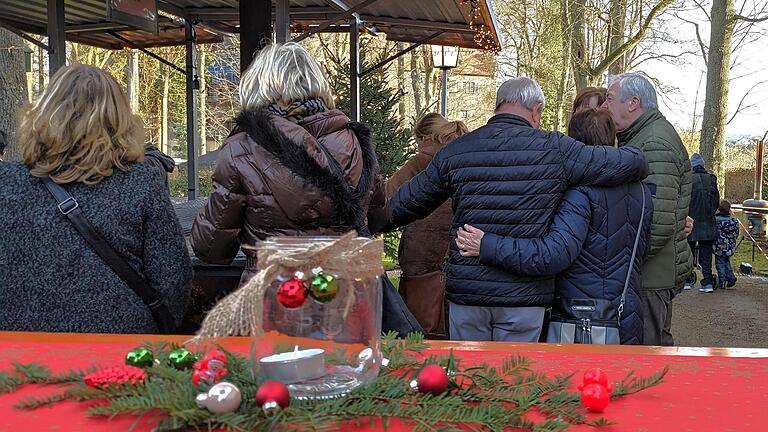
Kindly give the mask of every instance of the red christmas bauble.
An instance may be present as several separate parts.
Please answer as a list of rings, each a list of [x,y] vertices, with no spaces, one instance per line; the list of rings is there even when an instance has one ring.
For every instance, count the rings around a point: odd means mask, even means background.
[[[273,402],[282,408],[287,408],[290,403],[290,397],[288,389],[283,383],[276,381],[265,381],[258,389],[255,396],[255,400],[258,406],[265,408],[265,405]]]
[[[419,373],[416,380],[418,390],[422,393],[430,393],[436,396],[445,392],[449,383],[448,375],[444,369],[438,365],[426,365]]]
[[[298,308],[304,304],[308,295],[308,288],[305,281],[294,275],[290,280],[283,282],[279,287],[277,293],[277,298],[280,304],[287,308]]]
[[[605,386],[596,383],[592,383],[584,386],[581,392],[581,400],[583,405],[591,412],[603,412],[610,400],[610,393]]]
[[[583,376],[582,384],[578,387],[580,391],[589,384],[598,384],[604,386],[607,390],[608,388],[609,394],[612,390],[612,386],[608,383],[608,379],[606,373],[602,369],[598,368],[593,368],[586,371]]]

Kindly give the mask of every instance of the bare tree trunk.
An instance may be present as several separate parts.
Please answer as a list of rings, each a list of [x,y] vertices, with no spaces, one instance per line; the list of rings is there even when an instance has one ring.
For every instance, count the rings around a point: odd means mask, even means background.
[[[38,79],[38,83],[37,94],[41,93],[45,86],[46,74],[46,70],[43,51],[42,47],[37,47]]]
[[[563,51],[562,60],[562,66],[559,84],[557,89],[556,100],[555,116],[553,120],[553,128],[556,130],[564,130],[570,118],[570,108],[566,101],[571,78],[570,74],[571,70],[571,51],[572,45],[570,40],[564,36],[562,39],[562,47]],[[568,35],[568,28],[569,16],[566,1],[560,1],[560,11],[563,31],[563,35]]]
[[[7,133],[8,143],[5,158],[16,161],[20,156],[20,152],[15,143],[15,136],[19,111],[27,99],[27,93],[23,50],[24,42],[14,34],[0,27],[0,129]]]
[[[612,0],[609,12],[609,30],[608,53],[616,51],[624,42],[626,19],[627,4],[626,0]],[[609,67],[609,73],[615,75],[625,72],[626,68],[626,55],[622,55],[614,62]]]
[[[162,91],[161,114],[160,129],[161,131],[159,139],[160,145],[160,149],[163,153],[170,154],[169,143],[169,130],[168,119],[169,109],[168,104],[169,100],[170,78],[170,72],[169,67],[165,65],[161,65],[162,75]]]
[[[421,89],[419,71],[419,64],[418,57],[413,51],[409,53],[410,59],[410,71],[412,91],[414,100],[414,104],[415,112],[417,116],[423,112],[423,106],[421,102]]]
[[[139,50],[131,50],[129,56],[126,68],[126,80],[131,110],[135,113],[139,112]]]
[[[718,176],[718,184],[722,194],[725,179],[724,166],[722,157],[725,145],[724,133],[728,108],[728,87],[730,66],[731,44],[735,22],[735,9],[734,0],[713,0],[711,11],[711,30],[708,54],[705,105],[704,105],[701,136],[701,153],[708,169]]]
[[[563,0],[566,5],[567,15],[565,17],[564,28],[570,30],[571,54],[571,59],[573,67],[575,84],[576,84],[577,91],[590,85],[589,61],[588,53],[586,51],[585,28],[585,18],[586,0]]]
[[[207,96],[206,75],[205,77],[206,50],[205,45],[200,44],[198,50],[198,54],[197,58],[198,62],[197,68],[199,81],[200,85],[198,95],[198,101],[197,105],[198,109],[199,134],[200,140],[200,155],[207,153],[207,135],[206,131],[207,127],[207,113],[206,104]]]
[[[396,71],[397,75],[398,87],[401,93],[405,94],[405,61],[404,56],[400,56],[397,60]],[[405,119],[407,114],[405,102],[405,97],[400,97],[398,104],[398,111],[400,119]],[[405,43],[399,42],[397,44],[397,51],[401,51],[405,49]]]
[[[424,93],[424,99],[425,107],[427,108],[431,106],[432,102],[431,83],[432,73],[431,50],[428,46],[424,46],[421,52],[424,64],[424,85],[423,89]]]

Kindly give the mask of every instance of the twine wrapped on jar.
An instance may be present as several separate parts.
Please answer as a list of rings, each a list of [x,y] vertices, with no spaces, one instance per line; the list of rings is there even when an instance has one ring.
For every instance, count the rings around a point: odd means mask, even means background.
[[[265,292],[277,275],[285,268],[300,269],[310,269],[318,267],[333,267],[342,271],[351,278],[362,279],[377,277],[383,273],[382,257],[383,251],[383,239],[358,238],[357,233],[353,231],[334,240],[316,242],[305,246],[287,249],[267,249],[260,252],[258,258],[261,269],[249,282],[223,299],[208,313],[196,338],[197,340],[230,336],[258,335],[262,332],[263,304]]]

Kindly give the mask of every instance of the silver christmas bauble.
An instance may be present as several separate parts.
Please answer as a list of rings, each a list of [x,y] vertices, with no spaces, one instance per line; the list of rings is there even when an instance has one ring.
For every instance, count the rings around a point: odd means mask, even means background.
[[[199,394],[196,398],[197,407],[205,408],[214,413],[225,413],[234,412],[240,406],[242,398],[240,390],[234,384],[227,382],[219,382],[210,388],[209,392]]]

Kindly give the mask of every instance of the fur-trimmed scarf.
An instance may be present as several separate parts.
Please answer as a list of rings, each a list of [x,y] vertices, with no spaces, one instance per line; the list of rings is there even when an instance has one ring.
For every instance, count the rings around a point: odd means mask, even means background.
[[[329,167],[321,166],[316,159],[311,156],[303,145],[291,141],[283,132],[278,129],[270,119],[270,112],[266,110],[242,111],[235,120],[237,126],[233,132],[245,131],[252,140],[270,153],[284,166],[303,180],[305,185],[311,185],[321,190],[332,201],[334,212],[340,225],[345,225],[356,229],[360,235],[370,236],[366,222],[368,199],[378,167],[371,135],[371,130],[368,125],[356,122],[350,122],[346,125],[356,136],[361,149],[363,166],[362,173],[357,187],[352,187],[335,159],[329,161]],[[334,157],[317,139],[316,144],[328,159]]]

